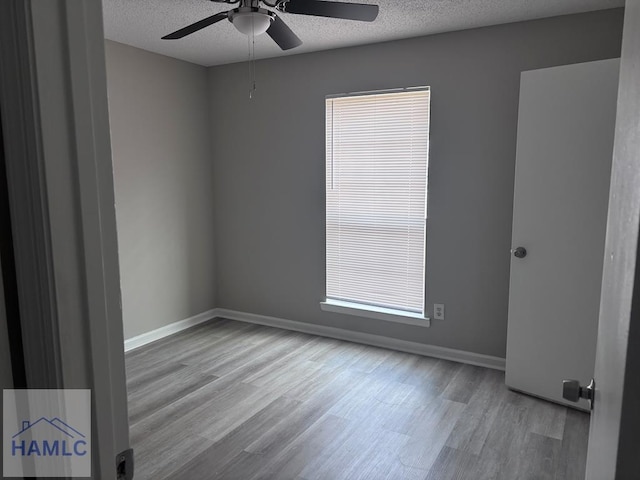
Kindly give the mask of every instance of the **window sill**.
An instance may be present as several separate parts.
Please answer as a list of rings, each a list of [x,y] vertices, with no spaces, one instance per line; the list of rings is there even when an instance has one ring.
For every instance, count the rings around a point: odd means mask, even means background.
[[[371,306],[336,300],[327,299],[326,301],[320,303],[320,306],[323,311],[338,313],[404,324],[423,327],[430,327],[430,319],[420,314],[380,307]]]

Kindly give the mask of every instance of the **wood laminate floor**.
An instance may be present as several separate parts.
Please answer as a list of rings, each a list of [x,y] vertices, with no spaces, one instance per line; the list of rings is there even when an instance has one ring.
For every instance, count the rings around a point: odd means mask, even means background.
[[[226,320],[216,320],[193,328],[126,354],[132,446],[135,451],[136,479],[338,480],[343,479],[383,480],[584,479],[589,415],[507,390],[504,384],[504,372],[261,326]]]

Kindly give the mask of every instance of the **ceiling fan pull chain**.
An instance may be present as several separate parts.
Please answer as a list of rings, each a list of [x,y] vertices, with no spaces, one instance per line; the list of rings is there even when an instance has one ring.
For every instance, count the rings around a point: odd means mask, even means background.
[[[255,60],[255,34],[252,34],[251,38],[252,42],[252,58],[251,62],[252,78],[252,93],[251,97],[252,97],[256,90],[256,81]]]
[[[253,29],[253,17],[252,19],[252,31],[248,38],[249,62],[248,60],[249,68],[249,98],[252,99],[254,94],[256,90],[255,69],[255,35]]]

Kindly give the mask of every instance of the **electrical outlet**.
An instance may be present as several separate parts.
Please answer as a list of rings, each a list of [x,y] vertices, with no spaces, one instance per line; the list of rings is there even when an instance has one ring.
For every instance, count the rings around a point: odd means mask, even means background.
[[[445,305],[443,304],[434,304],[434,318],[438,320],[444,320],[445,318]]]

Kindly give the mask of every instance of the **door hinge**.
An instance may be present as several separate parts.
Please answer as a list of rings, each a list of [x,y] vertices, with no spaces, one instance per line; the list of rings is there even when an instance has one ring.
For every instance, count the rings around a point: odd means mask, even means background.
[[[134,456],[133,449],[130,448],[120,453],[116,456],[116,464],[117,480],[132,480],[134,475]]]

